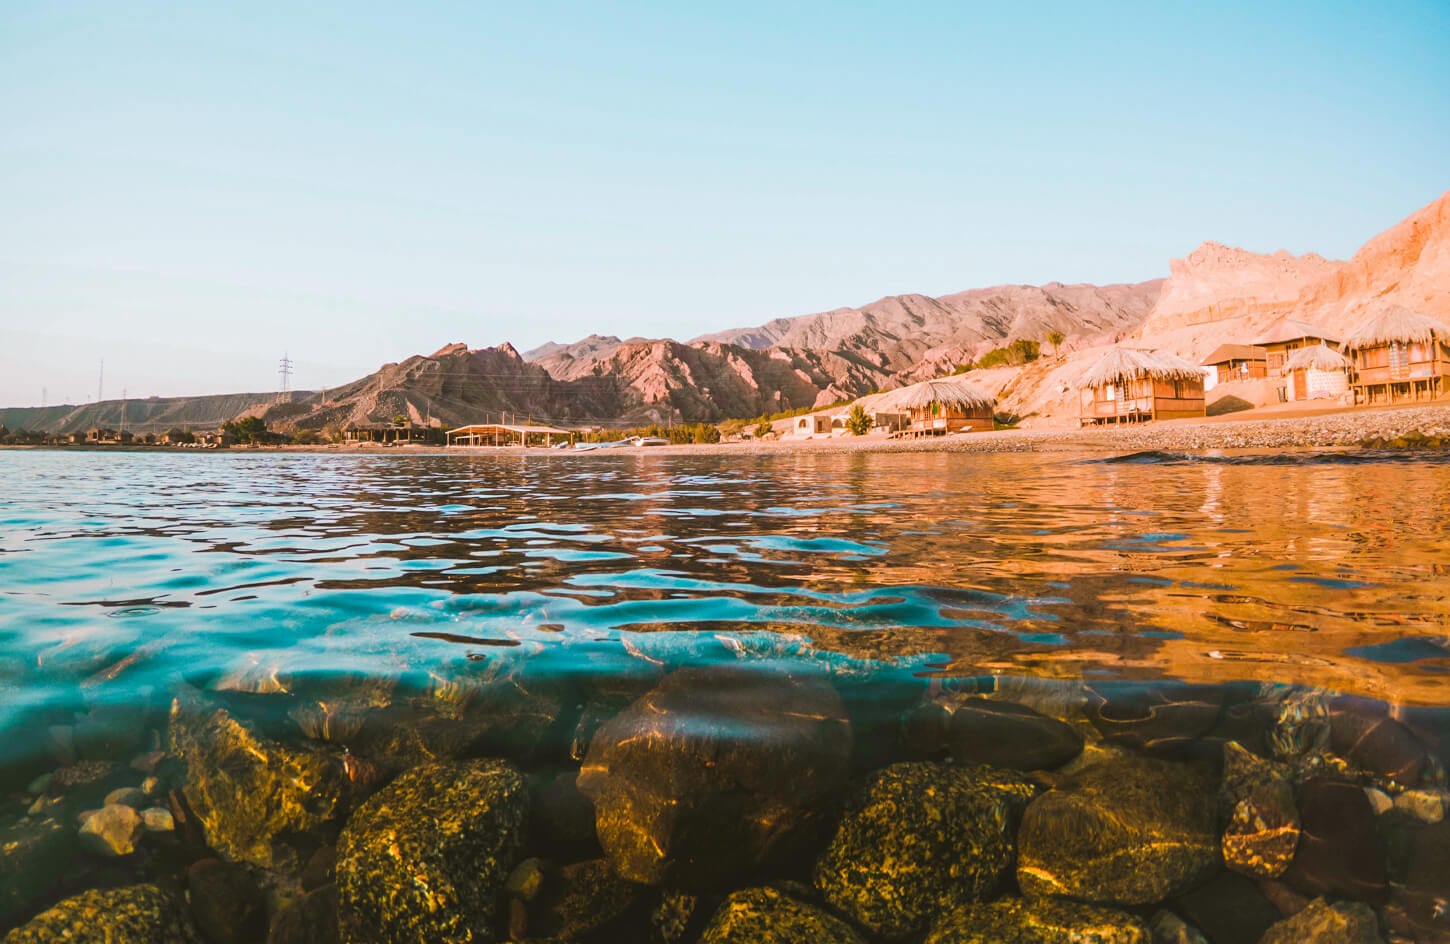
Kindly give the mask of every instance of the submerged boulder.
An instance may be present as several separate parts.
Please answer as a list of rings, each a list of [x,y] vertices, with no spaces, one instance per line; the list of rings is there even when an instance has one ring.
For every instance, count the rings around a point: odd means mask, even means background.
[[[556,874],[547,876],[535,898],[526,908],[528,936],[573,940],[597,933],[616,921],[638,902],[646,887],[622,880],[615,875],[604,860],[591,860],[564,866]],[[528,900],[525,889],[520,889],[519,899]],[[526,884],[531,880],[525,876],[522,881]]]
[[[711,886],[750,871],[774,855],[793,852],[829,818],[849,764],[852,737],[840,699],[830,685],[820,678],[800,678],[776,669],[717,667],[680,670],[600,728],[593,738],[577,786],[595,801],[598,839],[616,873],[627,880],[653,885],[670,880],[685,886]]]
[[[1283,877],[1285,883],[1306,894],[1353,898],[1381,905],[1388,896],[1385,845],[1378,828],[1377,817],[1365,792],[1353,783],[1321,779],[1306,782],[1298,791],[1297,802],[1301,818],[1301,837],[1292,864]]]
[[[942,748],[960,765],[984,764],[1024,771],[1058,768],[1077,757],[1083,749],[1084,737],[1069,725],[1015,702],[971,696],[933,700],[913,713],[909,738],[913,746],[930,754]]]
[[[48,944],[64,940],[70,944],[199,944],[200,940],[180,900],[154,885],[145,884],[113,889],[93,889],[64,900],[4,937],[4,944]]]
[[[492,942],[499,896],[523,842],[528,815],[528,793],[523,775],[506,761],[476,761],[425,765],[410,770],[362,804],[343,830],[338,847],[336,867],[340,922],[345,940],[379,942],[425,941]]]
[[[264,893],[243,867],[212,858],[195,861],[187,870],[188,897],[193,917],[202,933],[214,944],[242,944],[259,939],[267,926]]]
[[[1224,770],[1220,793],[1220,804],[1225,822],[1222,840],[1222,855],[1227,868],[1255,878],[1273,878],[1283,874],[1292,861],[1300,836],[1300,823],[1290,772],[1286,766],[1262,759],[1231,741],[1224,745]]]
[[[1271,926],[1260,940],[1260,944],[1381,944],[1382,940],[1374,911],[1363,903],[1347,902],[1328,903],[1321,899],[1315,899],[1300,912]]]
[[[208,844],[230,859],[269,868],[288,856],[274,846],[277,839],[318,830],[341,817],[350,786],[342,763],[328,753],[305,747],[294,747],[266,738],[222,707],[210,706],[198,700],[178,698],[173,704],[170,725],[170,748],[187,765],[184,796],[204,829]]]
[[[815,867],[814,882],[829,906],[875,934],[893,939],[922,931],[936,914],[990,896],[1013,864],[1016,823],[1037,788],[1014,774],[988,767],[962,769],[930,763],[902,763],[875,772],[852,796],[836,834]]]
[[[699,944],[865,944],[864,938],[845,922],[824,910],[797,900],[773,888],[754,888],[736,892],[728,896],[711,918],[699,940]]]
[[[77,842],[74,827],[52,818],[27,817],[0,827],[0,927],[8,926],[33,911],[61,881]]]
[[[132,807],[120,804],[110,804],[88,816],[80,830],[80,841],[83,848],[90,853],[104,857],[119,857],[133,853],[145,832],[145,824],[140,814]]]
[[[1006,898],[995,902],[960,908],[948,914],[936,923],[923,944],[1089,944],[1151,944],[1152,937],[1146,925],[1135,916],[1108,908],[1054,899],[1025,900],[1020,898]]]
[[[1018,882],[1025,896],[1061,896],[1108,904],[1138,905],[1158,902],[1195,884],[1218,866],[1220,840],[1216,830],[1214,792],[1207,777],[1188,765],[1131,756],[1084,768],[1032,802],[1023,817],[1018,846]]]

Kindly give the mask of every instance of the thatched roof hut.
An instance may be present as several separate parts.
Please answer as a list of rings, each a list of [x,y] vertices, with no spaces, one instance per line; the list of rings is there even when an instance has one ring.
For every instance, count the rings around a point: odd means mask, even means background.
[[[1443,339],[1450,338],[1450,326],[1434,318],[1401,306],[1394,306],[1381,309],[1358,324],[1349,334],[1345,341],[1346,348],[1352,350],[1375,347],[1397,343],[1404,344],[1428,342],[1436,337]]]
[[[1129,348],[1113,348],[1078,377],[1077,387],[1084,390],[1115,384],[1127,384],[1140,379],[1149,379],[1173,381],[1201,381],[1204,377],[1204,370],[1182,358],[1170,354]]]
[[[874,408],[882,411],[895,410],[904,411],[929,407],[933,402],[945,407],[962,409],[967,411],[992,407],[995,403],[995,398],[981,391],[964,380],[953,378],[942,378],[924,381],[879,395]]]
[[[1307,346],[1293,351],[1289,356],[1285,364],[1286,370],[1313,370],[1324,371],[1347,370],[1351,365],[1351,360],[1324,344]]]

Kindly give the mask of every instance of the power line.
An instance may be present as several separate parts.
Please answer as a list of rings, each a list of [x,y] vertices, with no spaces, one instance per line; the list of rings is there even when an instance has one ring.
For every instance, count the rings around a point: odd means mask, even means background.
[[[282,392],[287,392],[290,388],[290,378],[293,372],[293,362],[285,351],[283,357],[279,363],[279,372],[281,379],[281,388]]]

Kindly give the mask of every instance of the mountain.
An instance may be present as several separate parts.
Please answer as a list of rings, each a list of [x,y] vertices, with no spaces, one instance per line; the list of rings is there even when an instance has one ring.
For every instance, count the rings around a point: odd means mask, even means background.
[[[202,396],[110,400],[87,404],[18,408],[0,408],[0,425],[12,430],[39,430],[55,434],[67,434],[99,427],[147,432],[160,432],[174,427],[198,430],[211,430],[234,418],[263,412],[283,401],[305,400],[316,395],[305,390],[286,393],[248,393]]]
[[[1289,316],[1343,334],[1376,305],[1398,304],[1442,318],[1450,316],[1450,191],[1364,244],[1349,261],[1332,261],[1311,253],[1297,257],[1282,251],[1267,256],[1208,242],[1183,259],[1170,262],[1170,276],[1156,305],[1137,335],[1177,343],[1186,338],[1196,339],[1194,354],[1211,336],[1232,335],[1227,341],[1243,341],[1278,318]],[[1214,330],[1184,330],[1213,325]]]
[[[935,298],[913,294],[887,297],[860,308],[844,308],[816,314],[778,319],[756,327],[728,330],[697,339],[729,343],[752,349],[784,348],[833,352],[907,379],[930,375],[1018,338],[1041,340],[1053,329],[1078,342],[1110,337],[1136,327],[1148,315],[1160,292],[1162,279],[1139,283],[1100,286],[1051,283],[1042,286],[1008,285],[967,291]]]

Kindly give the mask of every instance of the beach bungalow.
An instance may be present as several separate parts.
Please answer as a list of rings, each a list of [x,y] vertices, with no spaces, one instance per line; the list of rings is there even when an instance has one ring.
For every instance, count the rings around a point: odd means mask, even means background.
[[[1260,339],[1255,341],[1254,345],[1265,350],[1267,374],[1270,378],[1285,376],[1287,372],[1287,360],[1294,351],[1307,347],[1326,345],[1337,350],[1340,342],[1326,330],[1318,326],[1292,318],[1283,318],[1268,328]]]
[[[1137,422],[1172,418],[1203,417],[1205,413],[1204,370],[1181,358],[1169,354],[1126,348],[1114,348],[1081,375],[1077,385],[1081,392],[1080,425]]]
[[[792,427],[792,435],[797,438],[828,437],[832,435],[832,415],[825,413],[818,414],[807,414],[796,417]]]
[[[1286,385],[1287,400],[1298,401],[1323,398],[1336,398],[1346,395],[1349,387],[1348,378],[1351,362],[1347,357],[1323,343],[1295,349],[1288,357],[1284,365],[1289,381]]]
[[[1446,393],[1450,374],[1450,326],[1429,316],[1401,306],[1381,308],[1356,326],[1345,340],[1344,346],[1352,361],[1350,383],[1356,403],[1394,402],[1407,399],[1436,398]]]
[[[346,444],[355,445],[365,443],[375,443],[387,445],[414,444],[424,444],[438,441],[440,431],[435,427],[419,425],[411,422],[394,423],[357,424],[343,429],[343,437]]]
[[[1266,351],[1262,348],[1250,345],[1236,344],[1223,344],[1216,349],[1202,362],[1202,366],[1212,368],[1217,371],[1216,383],[1225,383],[1242,380],[1261,379],[1267,376],[1267,364]]]
[[[924,381],[889,392],[875,406],[876,413],[905,415],[907,421],[898,434],[913,437],[944,435],[952,433],[974,431],[991,431],[994,427],[995,398],[977,389],[964,380],[953,378],[943,378]]]
[[[448,446],[510,446],[527,447],[534,446],[553,447],[556,442],[569,443],[575,435],[571,431],[544,425],[530,424],[500,424],[469,424],[449,430],[446,435],[446,441]]]

